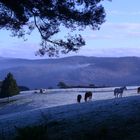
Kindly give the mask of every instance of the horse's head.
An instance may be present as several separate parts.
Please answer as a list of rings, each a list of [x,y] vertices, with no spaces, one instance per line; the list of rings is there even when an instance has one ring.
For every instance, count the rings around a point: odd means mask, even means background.
[[[124,86],[123,89],[126,90],[127,90],[126,86]]]
[[[92,97],[92,92],[91,91],[87,91],[85,94],[85,101],[87,101],[87,98],[91,99]]]

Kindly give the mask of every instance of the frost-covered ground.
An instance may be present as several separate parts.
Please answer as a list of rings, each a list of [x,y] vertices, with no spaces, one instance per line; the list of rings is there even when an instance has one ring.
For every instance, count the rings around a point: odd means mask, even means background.
[[[8,99],[1,99],[0,102],[0,132],[4,135],[11,136],[14,130],[15,130],[15,126],[20,127],[26,126],[28,125],[42,123],[40,122],[44,121],[43,117],[45,116],[47,121],[57,120],[61,121],[62,120],[69,119],[77,122],[76,118],[83,119],[88,119],[90,122],[91,113],[93,116],[92,121],[93,119],[95,124],[100,122],[102,120],[109,116],[107,115],[118,113],[122,113],[122,116],[133,115],[130,113],[129,115],[127,108],[131,107],[132,110],[133,108],[138,103],[140,103],[140,96],[138,96],[137,91],[136,92],[137,87],[126,87],[129,89],[126,91],[124,91],[123,97],[127,97],[127,98],[118,99],[114,99],[113,90],[115,88],[82,89],[66,89],[62,90],[58,89],[50,90],[43,94],[38,93],[34,93],[34,91],[23,92],[19,95],[10,98],[10,103],[8,104],[4,103]],[[76,98],[78,94],[81,94],[83,98],[85,91],[90,91],[88,90],[93,91],[93,97],[92,102],[90,102],[84,103],[83,99],[81,104],[76,103]],[[130,100],[134,100],[133,104],[130,104]],[[128,98],[127,95],[128,96],[136,96],[134,97]],[[117,104],[118,108],[115,108]],[[74,127],[70,127],[71,130]],[[68,105],[66,106],[61,106],[63,105]],[[82,118],[79,117],[81,116]]]
[[[50,90],[48,89],[45,94],[44,92],[42,95],[38,90],[36,94],[35,91],[33,91],[21,92],[21,94],[16,96],[10,97],[10,103],[7,104],[8,99],[7,98],[3,99],[0,99],[0,116],[12,113],[21,112],[35,109],[40,108],[48,108],[56,106],[71,104],[78,102],[76,100],[78,94],[82,94],[82,98],[81,102],[84,102],[84,97],[85,91],[93,91],[93,96],[92,101],[101,100],[110,99],[114,98],[113,91],[114,88],[106,88],[88,89],[84,89],[78,88],[80,89],[54,89]],[[126,87],[129,89],[126,92],[125,90],[122,97],[131,96],[137,95],[136,87]]]

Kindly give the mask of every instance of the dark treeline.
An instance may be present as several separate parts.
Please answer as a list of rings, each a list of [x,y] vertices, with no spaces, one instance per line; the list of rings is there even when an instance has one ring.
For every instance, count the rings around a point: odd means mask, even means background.
[[[101,88],[108,87],[110,86],[102,85],[98,86],[93,84],[85,85],[69,85],[63,82],[59,82],[57,85],[58,87],[63,89],[70,88]]]

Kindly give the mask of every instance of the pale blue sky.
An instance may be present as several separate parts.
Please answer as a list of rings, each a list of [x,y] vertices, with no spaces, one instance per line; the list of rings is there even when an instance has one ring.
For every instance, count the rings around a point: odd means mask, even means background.
[[[85,38],[86,42],[86,46],[83,47],[77,54],[73,53],[68,55],[80,55],[95,56],[110,57],[131,56],[140,56],[140,0],[112,0],[112,2],[105,1],[104,0],[103,5],[105,8],[107,16],[106,17],[106,22],[102,25],[100,30],[98,31],[92,31],[88,29],[81,33],[84,38]],[[39,47],[40,39],[37,33],[35,32],[30,36],[28,37],[28,41],[25,42],[21,39],[14,38],[9,36],[10,32],[1,29],[0,34],[0,56],[5,57],[11,57],[26,58],[31,59],[35,58],[37,59],[41,57],[39,57],[34,56],[35,52]],[[46,58],[48,56],[46,56],[42,58]]]

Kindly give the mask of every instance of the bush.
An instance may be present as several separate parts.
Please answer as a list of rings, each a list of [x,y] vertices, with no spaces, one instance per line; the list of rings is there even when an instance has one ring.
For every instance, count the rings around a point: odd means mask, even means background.
[[[24,128],[16,128],[17,132],[17,136],[16,136],[15,140],[47,140],[48,138],[47,129],[46,125],[41,125],[37,126],[28,126]]]

